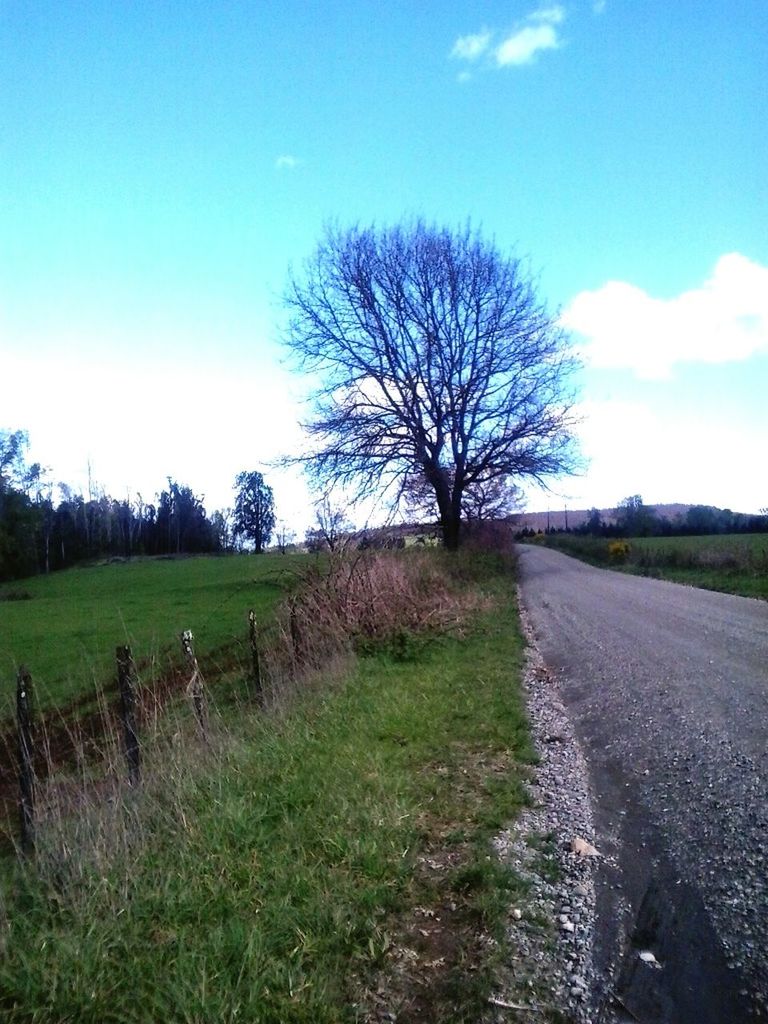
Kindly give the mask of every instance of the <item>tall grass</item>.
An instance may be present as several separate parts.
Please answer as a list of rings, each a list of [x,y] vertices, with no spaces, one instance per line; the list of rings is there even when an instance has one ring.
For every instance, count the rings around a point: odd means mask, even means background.
[[[522,654],[507,574],[481,561],[456,573],[435,552],[414,560],[410,554],[329,564],[310,578],[278,613],[269,640],[270,715],[243,703],[214,709],[210,742],[202,744],[183,705],[158,717],[143,737],[143,785],[134,791],[123,782],[117,734],[107,740],[101,765],[83,760],[78,772],[50,778],[42,789],[35,860],[5,864],[3,919],[0,923],[0,1009],[8,1021],[183,1021],[326,1022],[365,1019],[416,908],[451,899],[456,908],[456,950],[439,972],[427,1020],[474,1020],[483,991],[465,983],[478,928],[492,928],[490,888],[499,894],[512,883],[502,871],[494,881],[486,868],[489,833],[511,817],[523,799],[524,762],[531,757],[523,706],[513,680]],[[425,874],[423,862],[453,848],[444,873]],[[400,1020],[409,1021],[408,994],[401,992]]]

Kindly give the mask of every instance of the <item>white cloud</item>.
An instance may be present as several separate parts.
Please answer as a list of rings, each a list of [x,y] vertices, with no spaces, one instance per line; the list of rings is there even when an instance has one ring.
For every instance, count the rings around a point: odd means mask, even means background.
[[[488,30],[483,29],[481,32],[459,37],[452,48],[450,56],[456,58],[471,61],[476,60],[486,52],[490,44],[491,34]]]
[[[529,21],[553,24],[559,24],[563,22],[565,18],[565,9],[560,5],[553,5],[546,8],[541,8],[531,13],[528,17]]]
[[[588,466],[584,477],[555,481],[554,492],[549,494],[533,487],[528,490],[528,510],[575,508],[613,508],[626,496],[639,493],[648,504],[680,502],[695,504],[712,504],[747,513],[756,512],[765,502],[762,478],[753,469],[764,462],[766,432],[757,432],[712,411],[700,416],[689,412],[678,414],[636,400],[584,401],[577,410],[583,417],[578,433]]]
[[[497,47],[494,54],[497,65],[501,67],[512,65],[522,65],[531,62],[539,51],[557,48],[559,43],[555,28],[550,24],[542,24],[535,26],[527,26],[512,34]]]
[[[581,432],[585,453],[591,458],[588,477],[603,506],[612,506],[629,494],[640,493],[648,503],[675,501],[716,505],[746,512],[756,511],[761,499],[761,481],[753,468],[762,461],[766,438],[744,428],[744,424],[713,414],[674,413],[636,401],[594,401],[584,405],[585,420]]]
[[[489,58],[486,65],[499,68],[530,63],[540,51],[559,48],[560,44],[557,27],[564,21],[566,14],[563,6],[557,4],[533,10],[516,29],[499,42],[494,43],[495,32],[484,28],[480,32],[458,37],[451,51],[450,57],[470,62],[478,61],[482,57]],[[459,80],[467,81],[465,73]]]
[[[300,161],[292,155],[289,154],[279,155],[275,162],[275,168],[278,170],[292,170],[296,168]]]
[[[768,268],[751,261],[739,253],[729,253],[719,259],[710,278],[701,286],[669,299],[654,298],[634,284],[611,280],[595,291],[583,291],[575,297],[561,317],[563,325],[583,337],[585,358],[595,367],[631,369],[637,376],[648,379],[668,376],[675,365],[683,363],[719,363],[744,360],[760,352],[768,352]]]
[[[34,346],[28,353],[3,357],[9,379],[35,383],[35,403],[30,403],[27,388],[17,388],[4,403],[4,419],[11,427],[22,426],[30,433],[30,459],[51,467],[51,478],[85,490],[89,460],[95,480],[117,499],[140,492],[147,501],[165,486],[168,473],[204,496],[207,511],[233,503],[232,482],[241,469],[261,468],[274,488],[279,514],[297,529],[304,529],[310,518],[306,484],[298,471],[272,469],[268,463],[283,453],[300,451],[304,442],[298,422],[303,412],[293,391],[293,381],[285,371],[258,361],[245,369],[223,360],[207,364],[162,358],[163,339],[157,339],[158,356],[151,373],[116,356],[81,360],[75,343],[62,345],[59,353],[41,358],[42,345]],[[125,414],[116,415],[117,381]]]

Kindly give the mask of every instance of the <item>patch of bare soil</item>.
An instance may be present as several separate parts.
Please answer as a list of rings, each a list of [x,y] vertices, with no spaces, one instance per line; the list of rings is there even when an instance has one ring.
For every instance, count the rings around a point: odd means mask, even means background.
[[[387,952],[386,963],[373,988],[365,993],[360,1001],[361,1019],[372,1024],[429,1024],[466,1019],[457,1015],[471,998],[472,976],[483,973],[488,960],[488,951],[497,945],[485,932],[471,901],[451,884],[462,866],[470,862],[470,853],[464,845],[441,848],[436,845],[419,857],[416,867],[416,884],[431,897],[414,909],[410,916],[398,919],[396,934]]]

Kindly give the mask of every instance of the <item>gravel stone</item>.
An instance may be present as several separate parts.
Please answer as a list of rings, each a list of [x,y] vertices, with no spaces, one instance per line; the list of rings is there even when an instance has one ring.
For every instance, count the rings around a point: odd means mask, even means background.
[[[571,852],[571,840],[576,834],[595,844],[591,801],[584,758],[554,681],[537,650],[526,615],[522,614],[522,625],[528,644],[523,681],[534,744],[539,759],[528,786],[532,806],[525,809],[512,826],[496,837],[493,843],[500,857],[530,884],[529,901],[518,919],[514,909],[510,913],[510,940],[517,954],[500,981],[502,1001],[515,1002],[524,987],[538,992],[537,1003],[561,1014],[572,1024],[594,1024],[591,1000],[592,947],[595,903],[594,874],[599,858],[580,857]],[[551,837],[541,853],[542,837]]]

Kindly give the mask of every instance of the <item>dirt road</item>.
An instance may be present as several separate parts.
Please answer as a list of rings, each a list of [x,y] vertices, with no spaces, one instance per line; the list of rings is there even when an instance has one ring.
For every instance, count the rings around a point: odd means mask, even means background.
[[[521,545],[521,583],[523,599],[543,658],[558,680],[589,764],[600,850],[608,856],[598,873],[597,961],[599,1021],[638,1020],[644,1024],[733,1024],[768,1019],[768,604],[594,568],[552,550]],[[651,951],[661,967],[644,963],[638,953]]]

